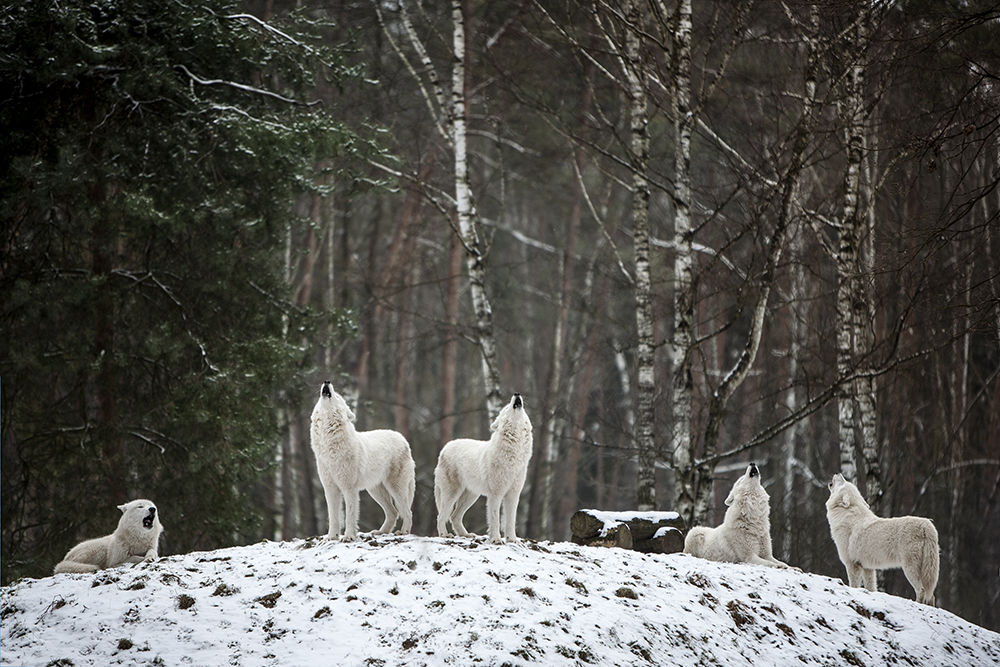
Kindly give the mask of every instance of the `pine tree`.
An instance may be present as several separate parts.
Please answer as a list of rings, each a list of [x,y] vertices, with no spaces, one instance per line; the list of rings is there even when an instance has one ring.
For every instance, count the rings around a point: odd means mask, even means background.
[[[109,3],[63,0],[14,4],[0,24],[0,39],[6,45],[0,73],[0,153],[0,223],[4,258],[0,267],[0,316],[5,333],[0,356],[4,414],[2,437],[3,583],[22,575],[43,576],[75,540],[109,533],[116,521],[115,505],[132,497],[149,497],[160,506],[166,531],[161,551],[168,553],[231,544],[235,535],[250,535],[260,518],[249,497],[269,461],[268,451],[277,427],[272,398],[287,385],[304,354],[285,334],[290,327],[309,328],[318,318],[289,304],[280,248],[295,193],[311,187],[320,157],[345,165],[374,145],[346,128],[308,96],[320,75],[337,84],[356,76],[337,51],[321,46],[312,28],[300,22],[277,27],[240,12],[235,3],[208,1],[180,5],[136,0]]]

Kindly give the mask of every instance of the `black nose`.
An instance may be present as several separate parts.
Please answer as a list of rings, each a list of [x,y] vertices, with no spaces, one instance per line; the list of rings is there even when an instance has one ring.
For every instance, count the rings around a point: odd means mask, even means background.
[[[513,408],[521,408],[522,406],[522,401],[519,393],[515,393],[514,396]]]
[[[750,477],[754,477],[759,475],[759,471],[755,463],[751,463],[750,466]]]
[[[148,511],[150,516],[154,516],[156,513],[156,508],[154,507],[150,507]]]
[[[325,381],[322,386],[321,395],[325,397],[329,397],[332,395],[331,390],[331,381]]]

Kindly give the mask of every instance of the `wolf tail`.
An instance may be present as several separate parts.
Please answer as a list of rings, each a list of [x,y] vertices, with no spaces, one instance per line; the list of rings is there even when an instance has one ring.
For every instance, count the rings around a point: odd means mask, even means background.
[[[931,606],[935,606],[935,590],[939,576],[940,562],[938,535],[933,523],[928,520],[921,531],[921,555],[920,582],[923,590],[922,599],[917,600]]]
[[[96,565],[68,560],[63,560],[54,567],[54,574],[65,573],[90,573],[95,572],[101,568]]]

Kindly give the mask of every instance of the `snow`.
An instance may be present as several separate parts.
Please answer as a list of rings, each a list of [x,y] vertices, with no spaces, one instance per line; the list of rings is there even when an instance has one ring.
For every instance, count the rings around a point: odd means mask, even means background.
[[[653,536],[655,540],[656,539],[663,537],[671,531],[682,532],[678,529],[673,527],[665,526],[657,529]]]
[[[661,521],[675,521],[680,518],[678,512],[624,512],[604,511],[588,509],[582,511],[596,518],[606,524],[606,526],[611,526],[626,522],[631,519],[648,521],[654,524]]]
[[[2,590],[0,661],[4,665],[75,665],[251,666],[528,665],[878,665],[889,664],[975,667],[1000,664],[1000,636],[942,610],[897,597],[850,588],[828,577],[762,567],[715,563],[680,554],[648,555],[617,549],[526,541],[519,545],[491,545],[480,539],[362,535],[358,541],[347,543],[309,539],[192,553],[85,575],[66,574],[18,582]]]
[[[590,515],[602,523],[603,527],[600,532],[600,537],[606,537],[610,531],[618,526],[631,520],[647,521],[653,524],[668,521],[676,521],[680,518],[678,512],[626,512],[604,511],[591,509],[579,510]],[[654,537],[660,537],[666,534],[667,527],[657,529]]]

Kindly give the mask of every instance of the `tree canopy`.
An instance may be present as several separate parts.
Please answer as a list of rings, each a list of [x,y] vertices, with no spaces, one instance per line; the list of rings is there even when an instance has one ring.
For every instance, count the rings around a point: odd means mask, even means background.
[[[348,172],[353,160],[375,149],[373,132],[355,133],[338,120],[331,105],[314,102],[315,87],[346,85],[361,73],[345,65],[342,51],[322,44],[320,26],[296,15],[268,25],[241,11],[237,2],[62,1],[20,2],[7,10],[0,24],[0,118],[2,263],[0,267],[3,403],[3,582],[22,574],[41,575],[78,537],[109,533],[117,519],[114,506],[132,497],[154,497],[163,505],[166,542],[173,551],[217,545],[255,527],[260,517],[245,497],[268,466],[278,421],[272,403],[304,360],[288,331],[314,326],[325,315],[293,307],[289,300],[283,247],[296,193],[316,188],[323,170]]]

